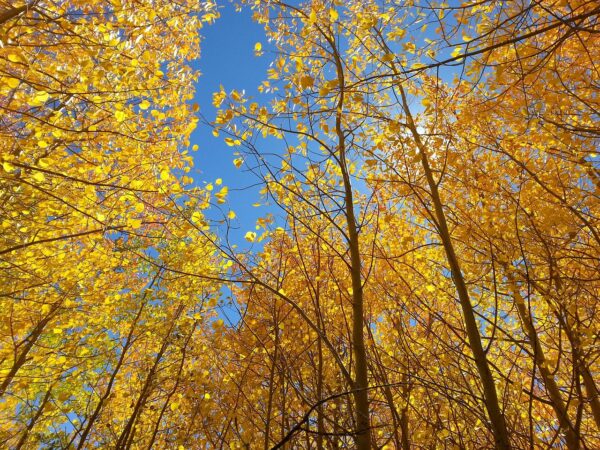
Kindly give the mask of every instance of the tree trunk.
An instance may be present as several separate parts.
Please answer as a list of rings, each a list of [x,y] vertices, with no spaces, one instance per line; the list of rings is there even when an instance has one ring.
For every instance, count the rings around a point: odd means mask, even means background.
[[[482,384],[485,406],[490,420],[495,442],[496,450],[511,450],[511,445],[505,419],[500,407],[494,381],[482,343],[479,330],[464,277],[456,254],[448,228],[441,198],[429,164],[425,145],[422,141],[409,108],[404,89],[400,87],[402,106],[406,116],[407,126],[419,151],[421,163],[426,177],[434,207],[437,227],[445,252],[459,299],[468,340]]]

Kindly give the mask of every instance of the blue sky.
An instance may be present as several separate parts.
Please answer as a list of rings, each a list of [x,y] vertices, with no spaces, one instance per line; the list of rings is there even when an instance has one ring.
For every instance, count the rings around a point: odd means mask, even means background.
[[[201,73],[196,89],[195,101],[199,104],[201,114],[209,121],[214,120],[216,111],[212,104],[212,93],[219,91],[221,84],[228,92],[234,89],[240,91],[244,90],[251,96],[259,95],[257,88],[265,78],[270,61],[267,44],[262,26],[252,21],[251,13],[246,7],[240,12],[236,12],[230,2],[225,2],[220,9],[221,16],[214,24],[204,26],[200,32],[202,38],[200,59],[193,64]],[[229,189],[228,203],[224,207],[234,210],[237,216],[228,235],[232,243],[248,249],[251,245],[243,239],[246,231],[253,231],[258,217],[267,213],[267,207],[255,207],[251,205],[260,201],[259,186],[256,186],[257,180],[253,175],[235,167],[233,163],[235,148],[227,146],[224,142],[224,136],[218,137],[213,136],[211,127],[200,123],[191,137],[191,144],[199,145],[199,150],[193,153],[195,164],[194,178],[198,184],[213,182],[219,177]],[[235,308],[226,304],[219,307],[220,315],[231,326],[240,318]],[[265,54],[261,57],[254,56],[254,44],[261,41]],[[221,212],[208,211],[209,218],[222,218]],[[222,293],[225,298],[231,296],[228,286],[223,286]],[[219,233],[222,238],[225,228],[219,227]]]
[[[265,78],[270,59],[268,53],[260,57],[254,56],[254,46],[256,42],[262,42],[264,51],[268,48],[262,27],[252,21],[251,12],[246,8],[237,13],[229,2],[225,2],[220,9],[221,16],[214,24],[204,26],[202,30],[201,57],[193,66],[201,71],[201,76],[196,87],[196,96],[194,101],[199,104],[201,114],[211,122],[214,118],[216,110],[212,105],[212,93],[218,91],[221,84],[228,91],[235,89],[239,91],[244,90],[251,95],[258,95],[257,88]],[[209,182],[222,177],[223,183],[229,187],[229,206],[238,215],[234,225],[240,228],[233,233],[234,241],[241,242],[246,231],[253,230],[257,218],[266,212],[264,208],[256,208],[251,205],[259,201],[259,187],[252,187],[257,181],[255,177],[233,166],[235,149],[224,144],[223,136],[215,138],[210,127],[200,123],[191,138],[191,143],[199,145],[199,149],[194,155],[196,172],[194,176],[198,183]]]

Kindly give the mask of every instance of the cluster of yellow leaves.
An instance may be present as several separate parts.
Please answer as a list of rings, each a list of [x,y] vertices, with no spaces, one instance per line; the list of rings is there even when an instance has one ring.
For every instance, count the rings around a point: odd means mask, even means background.
[[[205,275],[214,269],[213,254],[198,226],[188,216],[201,217],[211,193],[189,191],[192,158],[187,152],[190,134],[197,122],[190,104],[196,75],[187,62],[198,56],[200,21],[217,15],[210,1],[77,1],[59,2],[43,1],[0,1],[0,131],[0,308],[3,312],[0,322],[0,441],[5,448],[78,448],[153,444],[163,448],[166,429],[176,422],[184,390],[180,379],[194,370],[194,363],[204,358],[199,339],[192,340],[212,310],[208,297],[216,298],[213,284],[199,278],[185,280],[167,276],[163,264],[185,270],[190,261]],[[218,202],[226,199],[225,187],[215,194]]]

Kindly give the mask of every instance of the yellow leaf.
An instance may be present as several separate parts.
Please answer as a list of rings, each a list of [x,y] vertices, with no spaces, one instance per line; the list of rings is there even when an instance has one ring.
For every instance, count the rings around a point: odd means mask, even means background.
[[[15,169],[15,167],[10,163],[6,161],[2,163],[3,169],[7,172],[13,172]]]
[[[235,219],[236,215],[234,211],[232,210],[230,210],[227,217],[230,219]]]
[[[125,112],[118,110],[116,111],[115,111],[114,115],[118,122],[122,122],[126,119],[126,115]]]
[[[254,242],[254,241],[256,238],[256,233],[254,232],[248,231],[245,235],[245,239],[250,242]]]
[[[319,95],[320,97],[324,97],[328,95],[330,91],[329,87],[325,85],[322,85],[319,90]]]
[[[128,218],[127,224],[130,228],[137,229],[141,227],[142,225],[142,220],[138,219],[130,218],[129,220]]]
[[[42,140],[39,140],[41,141],[37,141],[39,142],[37,143],[40,148],[46,148],[48,147],[48,143],[46,141]]]
[[[13,89],[18,87],[20,83],[20,82],[18,79],[14,78],[8,78],[7,83],[8,86]]]
[[[44,91],[38,91],[35,96],[33,100],[33,104],[37,106],[43,104],[48,100],[49,96],[48,92]]]
[[[308,75],[305,75],[301,77],[300,81],[300,85],[302,89],[306,89],[313,86],[314,82],[314,78],[312,76]]]
[[[426,290],[429,292],[434,292],[436,288],[434,288],[436,287],[430,284],[426,286]]]
[[[452,57],[458,57],[462,52],[462,47],[458,46],[460,47],[456,47],[451,54]]]
[[[330,16],[330,20],[333,22],[337,21],[339,17],[337,10],[332,8],[329,12]]]
[[[403,46],[404,50],[408,52],[409,53],[415,53],[416,49],[416,47],[414,43],[412,42],[406,42]]]
[[[237,158],[233,160],[233,163],[236,168],[240,168],[243,163],[244,162],[242,158]]]
[[[160,173],[160,179],[164,181],[166,181],[170,179],[170,174],[168,169],[163,169]]]
[[[148,100],[144,100],[139,104],[139,108],[142,110],[147,110],[150,106],[151,105],[149,101]]]
[[[393,40],[399,40],[403,38],[406,34],[406,29],[397,28],[389,33],[388,34],[388,39]]]
[[[202,221],[202,214],[199,212],[197,211],[192,214],[191,219],[193,223],[198,223]]]
[[[45,177],[43,173],[41,172],[37,172],[33,174],[32,178],[37,181],[39,182],[43,182],[45,179]]]

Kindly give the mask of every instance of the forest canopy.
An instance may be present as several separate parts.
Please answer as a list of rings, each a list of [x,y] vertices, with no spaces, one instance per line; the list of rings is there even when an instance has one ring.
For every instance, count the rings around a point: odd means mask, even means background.
[[[440,449],[599,449],[600,441],[600,5],[594,0],[474,0],[441,2],[429,0],[236,0],[233,7],[260,25],[264,38],[253,46],[254,57],[269,61],[256,95],[246,86],[223,86],[212,94],[212,105],[198,105],[196,94],[204,88],[198,65],[206,27],[217,27],[226,0],[0,0],[0,448],[15,449]],[[261,190],[254,202],[266,212],[238,239],[233,232],[246,224],[247,205],[240,205],[218,173],[208,184],[194,175],[206,163],[195,150],[212,144],[191,139],[195,128],[206,127],[234,153],[210,152],[210,158],[231,158],[232,170],[246,174]]]

